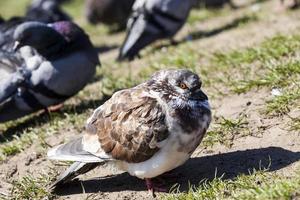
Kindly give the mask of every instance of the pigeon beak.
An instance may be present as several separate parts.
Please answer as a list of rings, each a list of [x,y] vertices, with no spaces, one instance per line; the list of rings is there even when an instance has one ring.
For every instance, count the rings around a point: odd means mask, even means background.
[[[208,98],[206,94],[200,89],[196,90],[193,94],[193,98],[201,101],[205,101],[209,99]]]
[[[17,40],[14,44],[13,49],[14,52],[18,51],[22,46],[20,42],[18,41]]]

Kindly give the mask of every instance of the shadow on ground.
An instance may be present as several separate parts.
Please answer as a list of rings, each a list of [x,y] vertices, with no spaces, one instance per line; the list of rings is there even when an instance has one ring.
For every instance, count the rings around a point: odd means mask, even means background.
[[[99,100],[84,100],[79,103],[81,104],[75,105],[65,105],[62,110],[55,112],[49,114],[49,113],[41,111],[37,114],[33,114],[29,116],[24,119],[22,119],[23,121],[19,123],[12,123],[14,124],[2,133],[0,135],[0,143],[11,141],[14,137],[15,136],[20,136],[20,133],[25,129],[29,127],[31,128],[35,128],[40,126],[46,123],[50,123],[52,119],[57,118],[62,119],[66,117],[64,113],[73,113],[80,114],[84,112],[88,109],[94,109],[101,105],[107,100],[111,97],[109,95],[105,95]]]
[[[214,36],[223,32],[226,31],[239,27],[241,25],[256,21],[257,19],[258,18],[254,15],[247,15],[235,19],[231,22],[213,30],[209,31],[196,31],[189,34],[188,38],[191,38],[191,40],[196,40],[200,39]],[[180,42],[183,42],[187,39],[184,39],[184,40]]]
[[[241,25],[249,23],[257,20],[257,17],[254,15],[247,15],[235,19],[227,24],[209,31],[198,31],[192,32],[187,36],[181,40],[179,41],[172,41],[171,43],[167,44],[159,45],[155,47],[154,47],[152,51],[154,52],[159,49],[166,47],[172,46],[176,46],[180,44],[184,43],[190,40],[197,40],[209,37],[212,37],[221,33],[238,27]]]
[[[105,45],[103,46],[96,46],[95,48],[98,53],[101,54],[108,52],[115,49],[119,47],[118,45],[113,45],[109,46]]]
[[[283,168],[291,164],[300,160],[300,152],[294,152],[278,147],[267,147],[269,148],[254,149],[206,156],[194,158],[191,158],[187,163],[171,172],[176,174],[176,178],[171,182],[166,179],[169,189],[177,182],[180,186],[179,191],[183,192],[187,191],[190,185],[198,185],[202,180],[206,179],[209,181],[224,174],[223,179],[233,179],[241,174],[247,174],[254,169],[263,169],[268,168],[268,171],[275,171]],[[145,191],[146,189],[144,182],[137,178],[131,176],[127,173],[123,173],[117,175],[98,178],[89,180],[81,181],[82,185],[77,181],[67,184],[60,188],[56,189],[55,193],[62,196],[82,193],[82,188],[84,187],[86,193],[110,192],[127,191]],[[96,169],[101,171],[101,168]]]

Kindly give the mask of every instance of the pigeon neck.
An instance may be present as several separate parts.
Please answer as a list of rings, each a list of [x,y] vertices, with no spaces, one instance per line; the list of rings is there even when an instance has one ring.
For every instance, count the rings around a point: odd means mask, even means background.
[[[58,42],[60,43],[56,43],[40,49],[37,49],[37,52],[47,59],[52,60],[50,59],[55,59],[56,57],[61,55],[61,52],[63,52],[66,45],[66,42]]]

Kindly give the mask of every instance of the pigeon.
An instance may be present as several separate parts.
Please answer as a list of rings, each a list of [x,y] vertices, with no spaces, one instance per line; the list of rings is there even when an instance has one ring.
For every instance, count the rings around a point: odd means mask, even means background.
[[[298,0],[280,0],[280,2],[282,9],[295,9],[299,7],[300,3],[300,1]]]
[[[193,3],[192,0],[136,0],[133,6],[133,11],[131,16],[128,21],[127,28],[127,35],[123,43],[119,53],[118,60],[121,61],[126,59],[131,60],[138,55],[139,51],[156,40],[166,38],[172,39],[172,38],[180,29],[184,24],[190,12]]]
[[[68,21],[72,19],[59,8],[59,4],[56,1],[52,0],[34,0],[31,5],[27,8],[26,15],[22,17],[13,17],[7,20],[4,20],[4,19],[0,17],[0,51],[10,51],[14,43],[13,38],[13,33],[18,25],[27,21],[37,21],[45,23],[52,23],[58,21]]]
[[[20,24],[26,21],[26,19],[21,17],[13,17],[8,20],[3,20],[0,24],[0,51],[11,52],[14,44],[13,35],[15,28]]]
[[[157,189],[151,182],[151,178],[156,177],[177,167],[186,162],[200,143],[208,128],[211,120],[211,113],[207,95],[201,89],[202,83],[198,75],[186,69],[171,69],[159,71],[153,74],[149,80],[135,87],[116,92],[113,96],[102,105],[96,109],[87,121],[85,130],[83,136],[68,143],[57,146],[49,150],[47,155],[49,159],[75,161],[70,168],[60,175],[51,187],[58,186],[71,180],[80,174],[88,171],[104,163],[110,163],[119,169],[127,172],[131,175],[146,180],[147,189],[152,192]]]
[[[85,14],[88,21],[93,24],[101,23],[112,26],[116,25],[118,29],[122,29],[126,28],[126,23],[129,16],[130,15],[132,6],[134,2],[134,0],[86,0],[85,5]]]
[[[52,23],[58,21],[67,21],[72,19],[65,13],[61,10],[59,6],[59,2],[58,2],[54,0],[34,0],[31,4],[27,9],[25,17],[28,21],[37,21],[47,23]]]
[[[14,50],[19,51],[24,61],[19,68],[4,79],[0,81],[0,123],[19,118],[39,110],[44,109],[50,106],[59,104],[77,93],[91,80],[95,73],[96,66],[100,64],[97,52],[88,37],[80,27],[69,21],[63,21],[50,24],[38,22],[25,22],[18,26],[15,31],[13,37],[15,41]]]

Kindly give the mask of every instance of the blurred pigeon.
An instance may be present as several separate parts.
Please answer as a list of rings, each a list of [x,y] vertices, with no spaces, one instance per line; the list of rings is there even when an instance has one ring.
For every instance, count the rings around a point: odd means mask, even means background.
[[[26,19],[21,17],[13,17],[8,20],[3,20],[0,24],[0,50],[4,50],[8,51],[12,50],[13,44],[14,44],[13,35],[15,28],[20,24],[26,21]]]
[[[4,20],[0,14],[0,24],[4,22]]]
[[[300,3],[300,1],[298,0],[280,0],[280,2],[282,9],[295,9],[299,7]]]
[[[27,11],[25,17],[28,21],[37,21],[46,23],[50,23],[54,22],[59,21],[71,20],[71,18],[65,13],[61,10],[59,6],[59,2],[58,2],[54,0],[34,0],[31,4],[27,9]]]
[[[130,15],[132,6],[134,2],[134,0],[86,0],[85,9],[85,14],[88,21],[93,24],[100,23],[105,23],[103,24],[114,26],[112,25],[117,25],[117,28],[122,29],[126,27],[126,23],[129,16]]]
[[[179,30],[185,23],[190,11],[192,4],[192,0],[136,0],[133,6],[133,13],[128,21],[127,30],[127,35],[125,40],[120,50],[118,60],[133,59],[139,52],[143,48],[158,39],[169,38],[171,39]]]
[[[0,79],[0,123],[18,118],[49,106],[61,103],[81,90],[95,74],[95,67],[99,64],[98,55],[88,37],[83,30],[73,23],[68,21],[63,21],[50,24],[46,24],[38,22],[25,22],[18,26],[14,32],[15,50],[20,49],[20,53],[24,61],[21,67],[1,81]]]
[[[27,21],[37,21],[45,23],[52,23],[57,21],[61,21],[70,20],[72,19],[59,8],[59,4],[55,2],[57,1],[51,0],[34,0],[30,6],[28,8],[25,16],[23,17],[13,17],[7,20],[0,18],[0,50],[10,51],[14,43],[13,37],[12,37],[16,27],[20,24]]]
[[[146,179],[146,183],[149,190],[153,191],[155,188],[150,179],[156,177],[181,165],[188,160],[201,141],[211,121],[211,113],[207,96],[201,91],[201,80],[197,75],[188,70],[166,70],[160,71],[154,74],[151,79],[133,88],[124,90],[117,92],[106,102],[102,106],[98,107],[87,121],[85,133],[81,138],[53,148],[47,153],[50,159],[75,161],[68,170],[61,175],[53,185],[54,186],[70,181],[79,174],[84,173],[106,162],[113,164],[118,168],[142,179]]]
[[[5,77],[14,72],[17,70],[17,66],[20,66],[22,62],[23,62],[20,54],[13,51],[13,47],[14,43],[13,34],[16,26],[24,22],[24,19],[19,17],[14,17],[6,21],[4,19],[0,25],[0,80],[4,80]]]

